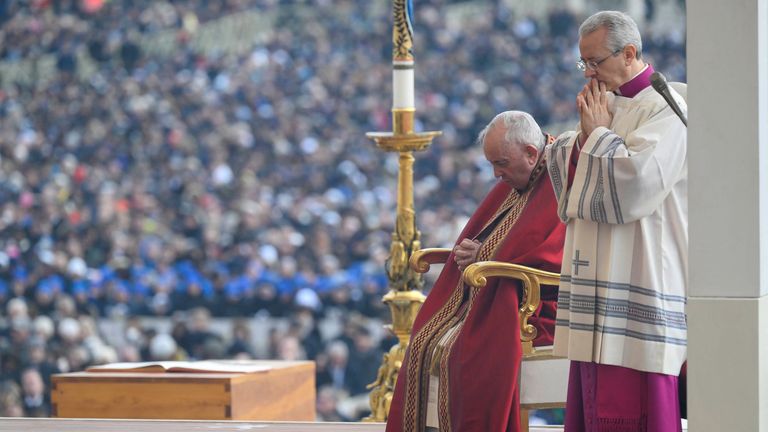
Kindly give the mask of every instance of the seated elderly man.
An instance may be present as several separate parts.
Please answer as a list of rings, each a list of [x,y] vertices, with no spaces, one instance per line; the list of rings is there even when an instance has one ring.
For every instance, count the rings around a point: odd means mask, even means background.
[[[559,273],[565,228],[558,218],[555,197],[546,173],[543,149],[551,138],[543,133],[530,114],[509,110],[498,115],[482,130],[478,139],[499,180],[469,220],[415,321],[409,348],[398,378],[386,428],[387,432],[437,430],[494,432],[517,430],[519,423],[518,377],[521,355],[520,328],[518,311],[520,298],[519,283],[494,277],[483,289],[470,289],[461,282],[462,270],[475,261],[496,260]],[[531,322],[537,327],[538,336],[533,345],[552,344],[557,287],[542,287],[542,305]]]

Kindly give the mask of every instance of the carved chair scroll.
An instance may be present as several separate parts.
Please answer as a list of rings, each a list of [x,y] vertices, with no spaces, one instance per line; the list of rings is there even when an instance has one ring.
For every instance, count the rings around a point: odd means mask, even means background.
[[[463,280],[467,285],[477,288],[485,287],[489,277],[500,277],[516,279],[522,282],[523,294],[519,311],[521,339],[524,357],[528,358],[540,355],[547,355],[546,351],[536,350],[533,346],[533,341],[537,334],[536,328],[527,321],[535,313],[540,303],[540,285],[558,285],[560,275],[520,265],[495,261],[484,261],[471,264],[463,272]]]

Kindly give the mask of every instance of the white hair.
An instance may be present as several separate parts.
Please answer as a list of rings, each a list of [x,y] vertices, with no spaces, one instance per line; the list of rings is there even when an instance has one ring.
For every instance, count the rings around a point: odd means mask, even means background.
[[[149,349],[150,356],[152,360],[169,360],[173,358],[178,348],[176,341],[172,336],[166,333],[159,333],[152,338]]]
[[[45,315],[38,315],[33,322],[33,329],[36,335],[40,336],[46,340],[50,339],[53,335],[55,331],[55,327],[54,322],[49,316]]]
[[[504,136],[506,144],[529,145],[535,146],[539,151],[543,150],[545,143],[545,138],[539,126],[530,114],[520,111],[506,111],[497,115],[478,135],[477,141],[482,144],[489,130],[499,122],[502,121],[505,128],[505,132]]]
[[[601,28],[605,28],[607,32],[606,37],[607,48],[612,52],[617,51],[628,45],[634,45],[636,48],[636,58],[641,58],[642,50],[642,42],[640,33],[637,25],[633,19],[625,13],[618,11],[602,11],[592,15],[583,22],[579,29],[579,36],[583,37]]]
[[[28,306],[26,300],[21,297],[15,297],[8,301],[6,308],[6,312],[8,316],[13,317],[21,316],[24,317],[28,317]]]
[[[337,340],[330,343],[327,347],[327,353],[331,356],[342,357],[346,358],[349,354],[349,349],[347,345],[341,341]]]

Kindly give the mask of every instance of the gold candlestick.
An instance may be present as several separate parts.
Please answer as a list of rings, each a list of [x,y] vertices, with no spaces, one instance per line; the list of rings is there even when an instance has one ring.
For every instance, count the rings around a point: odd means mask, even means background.
[[[386,269],[389,281],[389,291],[382,299],[390,308],[393,324],[387,327],[397,336],[399,342],[383,355],[383,361],[375,381],[369,385],[371,415],[362,421],[379,422],[386,421],[398,372],[408,345],[414,320],[425,298],[421,291],[423,281],[420,274],[413,271],[408,265],[411,255],[420,248],[420,233],[416,227],[413,197],[413,152],[427,149],[435,137],[442,133],[438,131],[424,132],[414,132],[415,113],[413,84],[414,62],[412,49],[411,0],[393,0],[394,19],[393,32],[393,89],[392,132],[370,132],[366,134],[384,151],[399,152],[399,166],[396,222]]]

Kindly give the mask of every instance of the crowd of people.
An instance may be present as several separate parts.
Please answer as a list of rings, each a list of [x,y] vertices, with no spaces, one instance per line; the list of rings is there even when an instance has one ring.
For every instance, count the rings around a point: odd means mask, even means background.
[[[14,62],[45,55],[56,55],[57,74],[46,82],[5,84],[0,95],[0,302],[4,305],[0,415],[48,415],[46,389],[52,372],[80,370],[98,362],[157,358],[149,352],[153,342],[178,357],[259,356],[247,349],[247,329],[213,337],[189,337],[195,316],[251,318],[257,315],[291,319],[289,328],[276,330],[272,358],[306,358],[318,361],[319,419],[347,419],[332,408],[339,394],[365,394],[387,343],[368,331],[366,320],[388,318],[380,299],[387,288],[385,265],[395,216],[397,157],[377,149],[364,133],[390,130],[390,10],[371,8],[366,0],[326,1],[227,0],[11,1],[0,3],[0,62]],[[529,111],[542,126],[576,121],[573,96],[584,81],[574,66],[579,56],[573,36],[579,13],[555,8],[542,18],[520,15],[501,2],[459,21],[446,18],[449,1],[431,0],[416,4],[414,23],[418,128],[444,131],[429,150],[416,154],[415,199],[424,246],[448,246],[494,178],[474,137],[493,114],[511,108]],[[244,55],[204,55],[188,43],[195,28],[229,14],[253,9],[277,14],[271,30]],[[671,80],[685,81],[684,40],[676,32],[644,36],[646,57]],[[171,56],[152,55],[139,37],[168,29],[179,32]],[[339,310],[347,331],[330,339],[322,338],[315,324],[330,310]],[[116,347],[98,333],[100,319],[126,320],[124,343]],[[140,325],[139,316],[165,317],[179,326],[166,335]],[[86,50],[98,67],[88,77],[79,74],[76,53]]]

